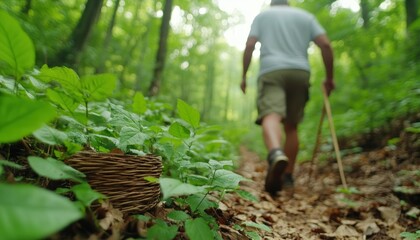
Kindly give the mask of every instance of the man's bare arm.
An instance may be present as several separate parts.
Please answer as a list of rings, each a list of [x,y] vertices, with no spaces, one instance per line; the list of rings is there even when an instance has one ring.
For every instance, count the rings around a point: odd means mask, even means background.
[[[244,93],[246,92],[246,77],[249,67],[251,63],[253,51],[254,51],[256,43],[257,43],[257,38],[255,37],[249,37],[247,40],[246,45],[243,56],[243,70],[242,77],[241,88]]]
[[[334,77],[334,59],[333,52],[330,41],[329,41],[328,37],[324,34],[319,36],[314,39],[315,44],[320,48],[325,68],[326,74],[326,78],[324,84],[328,94],[335,88]]]

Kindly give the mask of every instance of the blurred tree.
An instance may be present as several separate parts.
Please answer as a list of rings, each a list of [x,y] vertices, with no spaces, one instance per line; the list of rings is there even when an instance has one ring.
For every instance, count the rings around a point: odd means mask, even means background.
[[[406,18],[406,22],[407,28],[409,28],[411,24],[415,22],[418,18],[419,12],[419,1],[417,0],[405,0]]]
[[[60,52],[58,52],[53,62],[49,63],[52,65],[62,65],[72,67],[77,69],[79,62],[80,56],[84,49],[96,23],[100,15],[102,6],[103,4],[103,0],[87,0],[84,10],[76,26],[70,36],[68,40],[66,45],[64,45]]]
[[[368,28],[369,27],[370,13],[370,8],[369,1],[367,0],[361,0],[360,3],[361,12],[361,16],[363,20],[363,26],[364,28]]]
[[[32,4],[32,0],[26,0],[25,4],[21,11],[23,14],[28,15],[28,14],[31,9]]]
[[[111,19],[108,25],[106,33],[104,40],[102,49],[100,52],[100,56],[98,60],[99,64],[97,68],[96,69],[96,73],[103,73],[105,70],[105,63],[108,57],[109,52],[109,48],[110,42],[112,38],[113,30],[116,22],[117,12],[120,5],[120,0],[115,0],[114,7]]]
[[[170,20],[171,20],[173,0],[166,0],[163,10],[163,15],[160,30],[158,49],[156,55],[155,68],[154,66],[153,77],[149,89],[149,96],[155,96],[159,93],[162,80],[162,73],[164,69],[165,65],[168,38],[170,27]]]

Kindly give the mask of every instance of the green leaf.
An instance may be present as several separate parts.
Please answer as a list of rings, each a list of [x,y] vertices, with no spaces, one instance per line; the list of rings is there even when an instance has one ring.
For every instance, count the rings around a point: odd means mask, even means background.
[[[404,131],[411,133],[417,133],[415,134],[420,133],[420,127],[408,127],[404,129],[406,130]]]
[[[145,180],[152,183],[158,183],[159,181],[159,179],[155,177],[149,176],[147,176],[143,178],[145,179]]]
[[[218,204],[210,200],[203,194],[194,194],[187,197],[186,201],[190,207],[193,212],[197,211],[203,212],[207,209],[211,208],[215,208],[218,207]]]
[[[43,239],[55,233],[75,221],[83,217],[83,215],[73,202],[53,192],[37,187],[30,185],[24,185],[18,184],[10,185],[0,183],[0,228],[1,238],[10,240],[31,239]]]
[[[60,180],[69,179],[78,182],[83,182],[85,177],[86,176],[82,173],[60,161],[52,158],[48,158],[44,159],[39,157],[31,156],[27,158],[31,167],[38,175],[49,178],[55,180]]]
[[[418,230],[414,233],[408,232],[404,232],[400,233],[400,236],[405,240],[416,240],[420,238],[420,230]]]
[[[216,170],[215,176],[213,181],[213,185],[227,189],[234,189],[238,187],[240,181],[247,180],[247,179],[238,174],[235,173],[229,170],[220,169],[222,170]]]
[[[68,136],[63,132],[53,128],[46,125],[45,126],[38,130],[33,133],[34,136],[39,140],[44,143],[51,145],[56,145],[63,144],[68,138]]]
[[[1,9],[0,14],[0,63],[5,62],[8,68],[3,70],[12,70],[12,72],[8,72],[17,78],[19,78],[25,71],[30,70],[34,67],[35,61],[35,49],[32,41],[29,37],[23,30],[19,24],[19,22],[12,17],[7,13]]]
[[[161,189],[163,194],[163,199],[166,199],[174,196],[178,196],[187,195],[203,192],[203,189],[190,184],[184,183],[176,179],[168,178],[160,178],[159,182],[160,182]]]
[[[336,192],[343,193],[348,195],[355,194],[360,194],[361,192],[354,187],[347,188],[341,187],[340,187],[336,189]]]
[[[149,228],[147,232],[147,239],[160,240],[171,240],[175,238],[178,232],[178,227],[176,226],[168,226],[167,223],[159,219],[158,219],[156,224]]]
[[[167,215],[168,217],[169,218],[176,221],[181,221],[181,222],[191,218],[191,216],[183,211],[182,211],[175,210],[171,212]]]
[[[233,166],[233,162],[229,160],[230,161],[222,161],[210,160],[209,163],[213,168],[214,169],[223,169],[223,168],[228,166],[231,167]]]
[[[245,234],[250,238],[248,239],[255,240],[259,240],[263,239],[257,234],[259,233],[252,231],[246,231]]]
[[[188,182],[196,186],[202,186],[208,184],[210,182],[209,178],[201,175],[191,174],[189,174],[188,177]]]
[[[185,230],[190,240],[213,240],[213,234],[210,228],[206,222],[203,218],[198,218],[191,220],[187,220],[185,223]]]
[[[259,201],[257,197],[253,195],[249,192],[244,190],[236,190],[236,193],[241,197],[245,199],[253,202],[257,202]]]
[[[49,82],[53,81],[59,83],[66,92],[73,98],[81,102],[83,101],[81,89],[82,89],[80,79],[76,72],[72,69],[65,67],[57,67],[49,68],[46,64],[40,69],[40,74],[35,77],[45,82]]]
[[[124,127],[121,129],[120,136],[120,141],[119,146],[123,149],[124,149],[129,145],[141,145],[143,144],[145,140],[149,139],[149,136],[146,134],[139,131],[141,130],[130,127]]]
[[[177,106],[178,113],[181,119],[185,121],[190,124],[193,128],[198,128],[200,125],[200,115],[199,111],[187,104],[187,103],[180,99],[178,99]]]
[[[52,120],[55,116],[55,109],[50,104],[38,101],[33,101],[12,96],[0,95],[0,143],[14,142],[30,134],[39,128],[44,124]]]
[[[269,232],[273,231],[271,229],[271,228],[266,225],[261,223],[257,223],[248,221],[241,223],[246,226],[255,228],[259,229]]]
[[[6,160],[1,160],[0,158],[0,166],[5,166],[21,170],[25,168],[24,167],[20,165],[10,161]]]
[[[173,136],[178,138],[185,139],[190,137],[190,130],[184,126],[177,122],[175,122],[170,126],[169,131],[169,133]]]
[[[75,99],[70,97],[67,95],[63,93],[55,91],[51,89],[47,89],[46,94],[49,99],[54,103],[61,107],[63,109],[71,113],[75,111],[74,110],[81,104],[79,102],[75,101]]]
[[[134,216],[137,220],[145,222],[147,222],[152,218],[149,216],[147,216],[139,214],[140,215],[136,215]]]
[[[89,101],[100,101],[104,100],[112,95],[116,87],[116,77],[112,74],[100,74],[96,75],[85,76],[81,79],[82,87],[84,94],[85,99]]]
[[[88,183],[82,183],[72,187],[71,189],[74,193],[76,197],[85,207],[89,207],[95,200],[107,198],[104,195],[92,189]]]
[[[147,103],[145,98],[142,92],[136,92],[135,96],[134,97],[133,107],[133,111],[139,114],[144,114],[147,110]]]

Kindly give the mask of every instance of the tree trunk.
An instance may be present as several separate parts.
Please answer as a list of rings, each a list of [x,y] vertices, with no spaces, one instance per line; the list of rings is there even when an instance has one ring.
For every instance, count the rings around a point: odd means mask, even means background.
[[[370,9],[368,0],[361,0],[360,2],[361,16],[363,20],[363,26],[364,28],[368,28],[370,24]]]
[[[418,13],[419,7],[418,0],[405,0],[406,18],[406,24],[408,29],[412,23],[418,19]]]
[[[172,11],[173,0],[166,0],[163,11],[162,23],[161,24],[160,31],[159,44],[156,56],[155,66],[154,68],[153,77],[149,89],[149,96],[155,96],[159,94],[161,84],[163,71],[165,64],[167,48],[167,41],[169,33],[170,26],[170,22]]]
[[[112,38],[114,26],[115,26],[117,13],[120,3],[121,0],[115,0],[115,7],[114,7],[112,16],[108,26],[106,34],[104,39],[103,46],[100,56],[99,62],[99,66],[96,69],[96,73],[103,73],[105,69],[105,64],[107,57],[108,59],[109,51],[109,45]]]
[[[71,67],[77,67],[82,52],[88,41],[90,35],[100,15],[102,6],[103,4],[103,0],[87,0],[85,8],[79,21],[69,38],[67,47],[66,45],[57,55],[56,59],[53,65],[63,65]]]
[[[28,15],[29,11],[31,10],[32,4],[32,0],[26,0],[25,5],[22,9],[21,11],[24,15]]]

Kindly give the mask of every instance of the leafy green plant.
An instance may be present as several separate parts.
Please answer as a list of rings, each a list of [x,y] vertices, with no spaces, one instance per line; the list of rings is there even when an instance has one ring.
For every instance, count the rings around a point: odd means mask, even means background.
[[[220,158],[226,156],[225,154],[215,155],[206,154],[206,151],[215,151],[211,147],[207,150],[208,146],[216,143],[215,139],[208,134],[208,128],[200,125],[200,117],[199,112],[182,100],[178,100],[177,108],[180,118],[171,124],[167,130],[169,135],[161,138],[156,145],[170,143],[178,149],[177,154],[169,157],[167,151],[163,152],[165,157],[166,166],[174,166],[169,168],[165,174],[171,177],[164,177],[159,180],[163,195],[164,201],[173,198],[183,208],[188,209],[191,213],[190,217],[184,216],[182,222],[185,226],[186,232],[190,239],[213,239],[213,237],[220,237],[216,231],[218,227],[214,218],[206,213],[207,209],[218,207],[216,195],[220,201],[227,192],[233,192],[238,191],[244,196],[251,198],[251,194],[239,190],[239,182],[247,179],[233,172],[233,161],[220,159],[221,160],[212,159],[212,157]],[[217,141],[217,145],[222,147],[228,142]],[[164,150],[161,146],[157,146],[157,149]]]
[[[35,238],[46,237],[82,217],[94,201],[100,201],[107,197],[92,189],[86,181],[84,174],[65,164],[62,160],[87,146],[97,151],[108,152],[115,148],[134,155],[155,154],[162,156],[164,168],[163,175],[160,179],[149,179],[160,183],[164,201],[178,209],[168,216],[175,224],[165,222],[159,219],[149,219],[154,225],[148,229],[147,237],[151,239],[174,239],[181,227],[190,239],[221,239],[218,223],[211,213],[227,193],[236,193],[245,198],[254,201],[258,200],[250,193],[239,189],[239,182],[248,180],[234,172],[234,150],[230,142],[224,139],[220,126],[210,126],[202,123],[199,111],[184,101],[179,99],[176,107],[178,117],[171,116],[174,111],[169,105],[147,99],[143,94],[137,92],[132,101],[123,101],[112,98],[116,85],[116,77],[110,74],[103,74],[80,76],[72,69],[64,67],[52,67],[44,66],[30,75],[24,75],[30,67],[28,66],[12,74],[14,80],[4,77],[0,79],[4,92],[12,93],[14,88],[7,85],[14,85],[24,93],[17,96],[1,95],[0,115],[8,117],[0,119],[0,144],[20,140],[24,137],[31,135],[30,141],[39,146],[28,159],[29,166],[39,177],[59,181],[70,181],[74,183],[71,187],[53,189],[56,193],[34,186],[40,182],[23,176],[22,181],[33,184],[24,186],[39,199],[47,201],[62,201],[71,217],[67,218],[49,228],[40,227],[33,221],[26,222],[29,230],[21,235],[18,230],[19,224],[1,224],[12,238],[24,238],[33,232]],[[3,167],[19,169],[23,168],[9,160],[0,161],[0,171]],[[46,207],[42,205],[30,218],[42,218]],[[73,193],[77,201],[73,202],[58,194],[65,194],[69,192]],[[13,200],[18,205],[29,207],[25,200]],[[21,187],[6,184],[2,187],[8,190]],[[27,221],[17,215],[11,215],[18,221]],[[258,225],[248,227],[259,228],[263,227]],[[16,57],[16,63],[22,60]]]
[[[416,133],[416,134],[420,133],[420,122],[415,122],[417,123],[412,123],[411,126],[406,128],[405,131],[411,133]]]
[[[420,238],[420,230],[415,231],[417,232],[402,232],[400,235],[403,239],[408,240],[416,240]]]
[[[347,195],[356,194],[360,194],[361,192],[357,189],[355,187],[343,188],[345,187],[340,187],[336,189],[336,192],[341,193],[343,193]]]
[[[258,240],[262,239],[257,231],[252,230],[255,229],[264,231],[269,232],[270,232],[273,230],[264,224],[247,221],[242,223],[241,224],[241,225],[236,224],[233,228],[239,231],[244,232],[246,236],[253,240]]]
[[[20,170],[24,169],[24,167],[20,165],[10,161],[4,160],[0,160],[0,178],[1,180],[3,173],[4,175],[4,167],[8,167]]]

